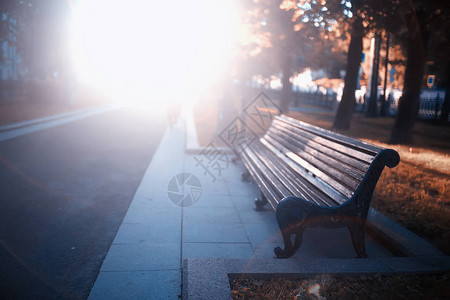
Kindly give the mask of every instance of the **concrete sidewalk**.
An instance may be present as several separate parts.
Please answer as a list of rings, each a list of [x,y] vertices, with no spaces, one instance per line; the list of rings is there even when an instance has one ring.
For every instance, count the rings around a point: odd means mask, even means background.
[[[155,154],[130,205],[129,209],[104,261],[97,279],[89,297],[91,299],[177,299],[181,294],[182,286],[182,260],[189,258],[212,258],[248,260],[253,259],[270,259],[274,257],[273,250],[274,246],[282,246],[282,240],[273,211],[269,210],[261,212],[255,211],[253,200],[261,194],[255,184],[242,182],[240,174],[244,170],[241,163],[231,163],[214,179],[198,165],[201,153],[185,154],[186,139],[185,123],[181,121],[173,128],[168,128],[158,150]],[[310,229],[305,232],[303,245],[292,260],[315,258],[351,258],[355,256],[349,233],[344,229],[331,230],[317,229]],[[168,195],[168,184],[174,176],[181,173],[192,173],[199,179],[202,189],[201,196],[195,204],[189,207],[180,207],[171,202]],[[368,236],[366,244],[369,257],[388,258],[394,255]]]

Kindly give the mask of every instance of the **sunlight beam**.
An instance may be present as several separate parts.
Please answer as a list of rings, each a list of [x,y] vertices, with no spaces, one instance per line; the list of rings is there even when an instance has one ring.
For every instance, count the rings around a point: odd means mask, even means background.
[[[170,98],[183,98],[201,90],[219,78],[229,62],[231,56],[237,17],[231,2],[222,2],[218,0],[170,1],[120,0],[80,0],[74,7],[71,50],[74,65],[81,80],[119,97],[144,98],[148,99],[161,97]]]

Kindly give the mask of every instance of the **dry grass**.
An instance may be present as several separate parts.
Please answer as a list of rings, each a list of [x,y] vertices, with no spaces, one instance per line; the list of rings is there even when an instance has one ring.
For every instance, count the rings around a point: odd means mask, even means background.
[[[324,275],[309,279],[280,279],[260,280],[241,278],[237,278],[230,281],[232,289],[232,299],[238,300],[243,299],[247,300],[256,299],[260,300],[267,299],[292,300],[298,299],[313,300],[336,299],[424,299],[449,299],[450,295],[450,287],[448,283],[450,273],[445,274],[440,274],[383,276],[379,275],[351,277],[336,277]]]

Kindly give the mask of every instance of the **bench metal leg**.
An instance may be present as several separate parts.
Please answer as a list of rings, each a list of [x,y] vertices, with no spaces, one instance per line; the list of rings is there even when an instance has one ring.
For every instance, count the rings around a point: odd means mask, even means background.
[[[241,173],[241,180],[245,182],[250,182],[251,178],[251,174],[247,171],[243,173]]]
[[[303,231],[305,229],[307,213],[307,205],[304,200],[294,197],[286,197],[278,205],[276,211],[276,218],[283,237],[284,245],[284,250],[280,247],[276,247],[274,251],[277,258],[288,258],[294,255],[302,244]],[[295,235],[294,244],[292,244],[291,237],[293,234]]]
[[[297,252],[300,247],[302,243],[302,239],[304,230],[304,228],[298,228],[295,230],[294,228],[293,232],[286,230],[282,233],[284,244],[284,249],[280,248],[279,246],[274,249],[275,254],[277,258],[288,258],[292,256]],[[295,236],[294,240],[294,244],[292,246],[291,235],[294,234]]]
[[[261,199],[256,198],[255,201],[255,210],[257,211],[261,211],[265,210],[264,207],[268,202],[268,201],[265,195],[261,192]]]
[[[367,257],[365,246],[365,220],[361,218],[349,215],[345,218],[348,222],[339,222],[341,211],[331,210],[315,206],[303,199],[295,197],[288,197],[280,201],[276,209],[276,218],[283,237],[284,245],[284,249],[277,247],[274,250],[277,258],[288,258],[294,255],[301,245],[302,241],[302,234],[306,227],[311,226],[317,226],[329,228],[348,227],[357,257],[362,258]],[[294,243],[292,243],[291,236],[295,235]]]
[[[365,222],[361,220],[362,221],[356,221],[355,223],[348,225],[348,228],[351,236],[352,242],[353,245],[358,258],[366,258],[367,256],[366,250],[365,247]]]

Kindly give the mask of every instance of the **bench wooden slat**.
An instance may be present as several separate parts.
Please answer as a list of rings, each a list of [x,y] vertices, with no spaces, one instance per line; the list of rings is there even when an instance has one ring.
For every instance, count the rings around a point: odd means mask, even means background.
[[[279,158],[259,142],[255,142],[250,145],[250,147],[255,149],[255,154],[262,156],[266,156],[265,162],[274,174],[277,174],[289,190],[296,196],[301,197],[318,205],[331,206],[336,206],[340,204],[338,203],[308,182],[303,180],[299,180],[300,178],[293,170],[288,168]]]
[[[344,154],[328,147],[322,145],[306,137],[301,135],[296,132],[297,128],[287,128],[279,125],[275,121],[269,130],[279,130],[279,131],[289,135],[305,145],[312,151],[316,151],[325,155],[331,157],[337,161],[352,168],[354,168],[362,173],[366,172],[370,164],[367,163],[353,157]]]
[[[287,165],[263,145],[260,143],[256,143],[251,145],[252,149],[254,147],[257,154],[265,157],[265,163],[267,164],[274,174],[277,174],[289,190],[296,196],[300,196],[319,205],[332,206],[339,205],[336,202],[305,180],[301,180],[301,177],[291,169],[287,167]]]
[[[263,180],[263,179],[249,159],[246,155],[245,151],[241,151],[241,156],[243,159],[247,169],[250,173],[253,178],[256,182],[258,186],[262,191],[265,196],[266,196],[269,203],[272,207],[275,210],[279,200],[281,196],[280,195],[277,191],[269,186],[266,181]]]
[[[284,197],[292,196],[294,194],[288,190],[284,185],[271,171],[258,156],[254,153],[250,147],[245,148],[246,153],[255,165],[261,172],[260,174],[263,175],[272,186],[277,187],[279,193]]]
[[[261,143],[265,145],[267,148],[271,149],[276,156],[282,160],[300,176],[318,189],[324,192],[328,196],[336,201],[341,204],[345,202],[349,198],[338,192],[327,184],[315,176],[314,176],[296,163],[289,159],[286,159],[286,155],[278,150],[278,149],[271,144],[265,139],[260,139]]]
[[[305,161],[311,166],[322,173],[316,173],[311,170],[310,171],[317,176],[321,178],[325,181],[331,185],[335,185],[334,181],[346,187],[349,191],[354,192],[359,183],[359,181],[351,177],[347,174],[338,169],[335,168],[336,164],[328,165],[314,156],[306,152],[298,151],[295,146],[291,144],[289,140],[284,139],[280,137],[268,135],[266,138],[270,138],[276,141],[287,149],[291,152]],[[321,174],[327,175],[322,177]],[[333,181],[328,182],[331,178]]]
[[[289,123],[287,123],[277,119],[278,125],[285,127],[291,130],[295,130],[296,133],[304,136],[319,144],[338,151],[342,154],[358,159],[369,164],[371,163],[373,159],[375,154],[368,154],[346,146],[341,143],[336,142],[333,140],[323,136],[318,136],[310,132],[303,130],[299,127],[296,127]]]
[[[321,170],[317,168],[308,161],[293,152],[282,144],[268,136],[267,135],[264,139],[275,147],[280,152],[285,156],[289,158],[304,169],[313,176],[318,178],[322,180],[322,181],[330,186],[338,192],[342,193],[345,197],[350,198],[354,191],[333,178]]]
[[[352,146],[360,151],[364,151],[371,155],[375,155],[383,149],[383,148],[370,144],[364,142],[344,135],[321,128],[292,118],[285,115],[275,117],[283,120],[290,123],[291,125],[299,127],[300,126],[316,134],[326,138],[334,141],[340,144],[344,144],[348,147]]]
[[[280,123],[276,119],[272,126],[283,131],[291,132],[297,136],[301,139],[311,147],[315,149],[324,153],[328,153],[343,162],[364,172],[367,171],[368,167],[374,157],[364,154],[366,160],[363,160],[357,151],[350,149],[348,150],[353,150],[353,153],[349,152],[350,153],[345,152],[345,147],[341,145],[325,139],[316,136],[311,133],[292,126]]]
[[[346,184],[354,190],[362,179],[364,174],[358,170],[347,165],[333,158],[311,148],[297,140],[290,135],[272,128],[268,131],[268,135],[286,146],[298,155],[311,163],[336,179],[341,181]]]

